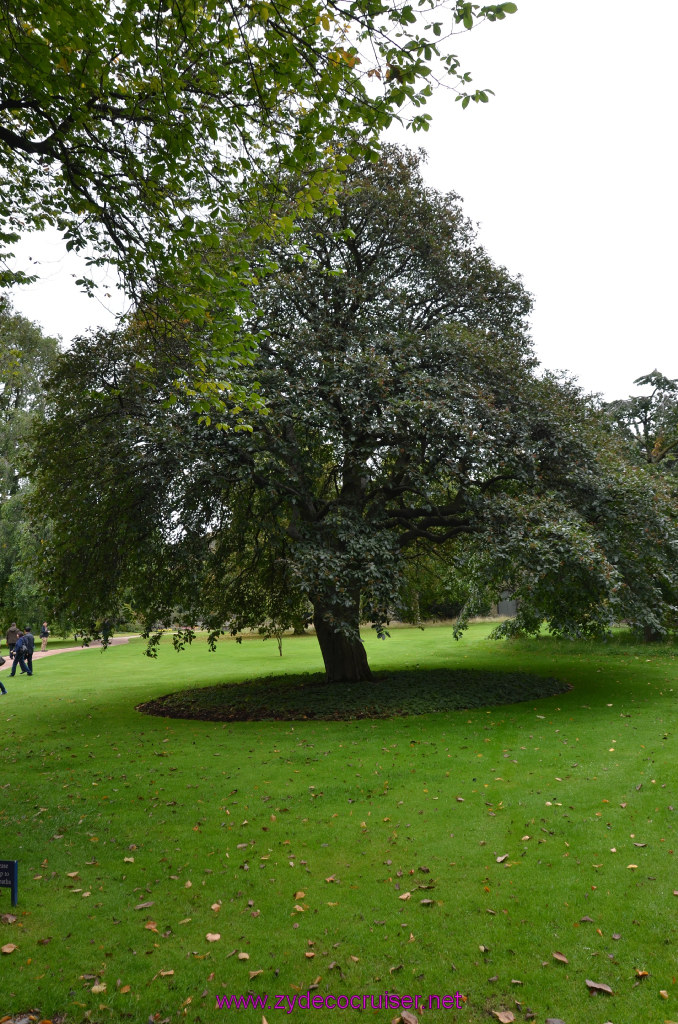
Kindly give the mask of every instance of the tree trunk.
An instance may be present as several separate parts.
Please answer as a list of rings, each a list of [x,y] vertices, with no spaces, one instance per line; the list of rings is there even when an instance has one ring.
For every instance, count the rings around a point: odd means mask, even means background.
[[[350,637],[333,629],[331,622],[331,612],[315,604],[313,621],[329,682],[342,681],[352,682],[373,680],[368,663],[364,646],[359,637]],[[358,615],[356,615],[356,631],[358,627]]]

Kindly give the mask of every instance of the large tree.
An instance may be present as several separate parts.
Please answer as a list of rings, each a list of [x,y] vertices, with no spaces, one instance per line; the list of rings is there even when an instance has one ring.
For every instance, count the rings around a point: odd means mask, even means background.
[[[155,360],[152,394],[138,360],[144,337],[135,332],[80,341],[63,357],[53,383],[53,417],[39,432],[39,444],[50,455],[35,507],[56,524],[44,567],[53,590],[80,625],[112,617],[121,591],[130,587],[132,604],[152,623],[199,620],[217,631],[291,620],[310,603],[328,678],[362,680],[371,676],[358,630],[362,619],[383,632],[390,615],[411,605],[411,585],[424,561],[445,573],[453,560],[468,573],[467,589],[479,606],[508,587],[520,599],[519,628],[536,630],[544,617],[556,631],[595,634],[619,619],[661,621],[675,585],[675,555],[670,545],[670,516],[647,483],[621,457],[576,389],[553,378],[538,379],[525,329],[530,302],[523,286],[483,252],[455,194],[441,195],[423,185],[416,156],[388,147],[378,165],[354,164],[335,217],[317,216],[302,223],[292,245],[276,253],[279,269],[258,292],[261,312],[255,328],[268,330],[256,361],[247,371],[257,382],[268,409],[244,432],[199,423],[159,352]]]
[[[220,379],[249,346],[242,332],[235,338],[255,272],[250,265],[252,237],[289,228],[295,216],[330,198],[347,160],[374,148],[378,134],[406,104],[415,127],[427,126],[420,108],[429,93],[432,70],[448,73],[463,99],[487,100],[487,92],[471,88],[448,44],[454,27],[471,27],[479,19],[497,20],[516,9],[513,3],[483,5],[455,0],[421,0],[416,9],[405,0],[167,0],[84,0],[75,6],[65,0],[1,0],[0,15],[0,257],[26,229],[54,225],[64,234],[69,248],[84,250],[91,264],[113,265],[135,299],[155,287],[154,317],[209,324],[211,342],[220,341],[222,363],[213,376]],[[304,172],[297,196],[281,196],[281,172]],[[215,245],[221,245],[221,272],[211,270],[209,255]],[[0,284],[24,279],[5,265]],[[226,234],[230,241],[230,257],[224,262]]]

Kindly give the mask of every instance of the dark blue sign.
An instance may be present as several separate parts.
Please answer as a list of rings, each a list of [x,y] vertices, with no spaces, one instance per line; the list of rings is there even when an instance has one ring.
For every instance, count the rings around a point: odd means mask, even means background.
[[[11,902],[12,906],[17,906],[18,900],[18,861],[14,860],[0,860],[0,887],[4,887],[11,888]]]

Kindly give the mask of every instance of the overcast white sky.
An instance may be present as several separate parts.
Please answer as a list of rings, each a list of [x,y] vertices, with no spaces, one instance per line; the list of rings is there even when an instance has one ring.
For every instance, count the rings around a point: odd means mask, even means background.
[[[492,88],[496,94],[487,105],[472,105],[463,112],[450,92],[440,90],[429,105],[434,123],[427,134],[391,133],[396,140],[424,146],[430,154],[426,175],[432,186],[461,194],[467,214],[480,225],[480,239],[494,260],[521,276],[534,297],[533,335],[538,356],[545,368],[570,370],[585,388],[613,398],[628,395],[635,378],[655,368],[678,378],[678,350],[674,306],[676,297],[678,218],[676,41],[678,37],[678,1],[664,0],[641,6],[634,0],[590,0],[586,4],[568,5],[556,0],[518,0],[519,11],[498,24],[481,26],[458,40],[457,50],[478,86]],[[110,286],[97,302],[81,297],[72,281],[78,273],[58,241],[32,236],[20,247],[25,267],[30,256],[40,261],[41,283],[14,291],[15,307],[66,342],[89,326],[110,325],[118,299]]]

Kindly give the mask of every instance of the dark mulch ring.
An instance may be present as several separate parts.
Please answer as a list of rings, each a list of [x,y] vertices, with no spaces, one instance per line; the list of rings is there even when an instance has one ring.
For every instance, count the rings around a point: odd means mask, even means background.
[[[478,670],[437,669],[400,671],[377,673],[372,683],[328,683],[323,674],[285,675],[176,692],[136,706],[138,711],[156,716],[217,721],[306,720],[347,720],[415,715],[517,703],[565,693],[572,687],[562,680],[523,673],[503,673]]]

